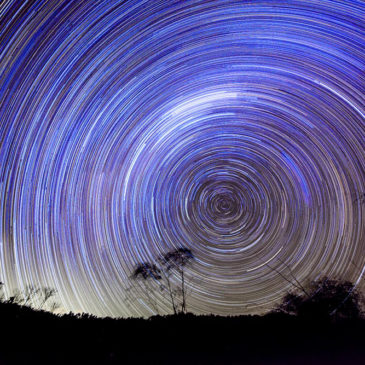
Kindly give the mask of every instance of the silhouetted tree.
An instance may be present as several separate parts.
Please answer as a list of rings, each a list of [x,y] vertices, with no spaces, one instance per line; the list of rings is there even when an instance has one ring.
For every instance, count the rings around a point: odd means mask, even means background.
[[[327,319],[331,317],[340,318],[355,319],[361,317],[362,313],[361,308],[361,304],[362,296],[356,289],[353,284],[347,281],[338,281],[326,277],[312,282],[306,290],[307,296],[301,292],[293,292],[289,293],[284,297],[282,302],[277,308],[278,311],[284,312],[306,318],[309,317],[321,319]]]
[[[285,274],[281,271],[276,268],[273,267],[268,264],[265,265],[271,269],[271,270],[275,272],[283,279],[287,282],[291,284],[297,291],[301,292],[305,296],[309,297],[309,293],[307,291],[305,287],[297,278],[288,264],[278,258],[277,257],[277,261],[278,261],[288,270],[289,274]]]
[[[135,280],[141,279],[144,287],[143,290],[151,307],[158,313],[158,309],[155,302],[153,292],[158,289],[159,291],[167,293],[174,315],[179,312],[186,313],[187,290],[185,270],[187,265],[195,258],[190,248],[181,247],[165,254],[158,258],[155,264],[146,262],[137,264],[131,277]],[[173,278],[173,274],[176,273],[180,280],[178,284]],[[181,306],[179,310],[178,301],[179,296],[181,299]]]
[[[58,304],[55,302],[50,303],[52,298],[56,295],[57,291],[55,289],[48,287],[42,287],[39,294],[38,308],[41,309],[46,309],[54,311],[54,310],[58,308]]]
[[[181,312],[186,314],[186,299],[187,295],[185,279],[185,268],[191,261],[195,259],[193,254],[191,250],[184,247],[182,247],[175,250],[169,252],[164,255],[159,259],[161,263],[165,273],[167,274],[168,280],[170,287],[170,272],[176,271],[179,275],[181,279],[181,285],[179,289],[180,294],[182,299],[181,304]]]
[[[135,268],[131,277],[135,280],[142,282],[143,287],[143,291],[146,296],[148,303],[153,310],[158,314],[158,308],[156,302],[154,298],[154,292],[157,285],[154,285],[162,279],[161,270],[154,264],[145,262],[143,263],[139,263]],[[159,283],[157,287],[160,287]]]
[[[38,287],[30,285],[26,286],[22,292],[18,289],[13,289],[11,296],[6,297],[2,289],[4,285],[3,283],[0,283],[0,302],[5,302],[17,304],[23,306],[28,306],[40,310],[47,310],[53,312],[59,308],[59,304],[55,301],[50,300],[55,297],[57,292],[55,289],[47,287]]]

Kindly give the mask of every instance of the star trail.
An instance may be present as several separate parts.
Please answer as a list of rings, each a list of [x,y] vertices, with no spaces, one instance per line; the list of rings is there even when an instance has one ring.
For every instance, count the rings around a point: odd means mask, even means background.
[[[131,274],[136,263],[153,261],[160,255],[182,246],[193,250],[196,260],[187,271],[191,293],[188,298],[188,310],[197,313],[233,314],[262,313],[272,308],[292,287],[277,272],[289,277],[291,272],[302,284],[324,275],[350,280],[363,287],[365,267],[364,215],[365,205],[360,198],[365,192],[365,3],[361,1],[260,1],[151,1],[20,1],[4,0],[0,6],[0,271],[6,295],[29,284],[55,288],[65,311],[83,311],[102,316],[148,316],[154,313],[140,293],[131,299]],[[170,302],[158,291],[155,298],[162,314],[171,313]]]

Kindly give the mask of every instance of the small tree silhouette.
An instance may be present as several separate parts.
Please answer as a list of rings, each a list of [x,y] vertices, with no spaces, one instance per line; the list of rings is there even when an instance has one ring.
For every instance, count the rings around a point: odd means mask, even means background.
[[[185,269],[188,264],[193,260],[194,260],[194,256],[191,250],[183,247],[169,252],[161,257],[160,261],[164,270],[167,274],[166,276],[170,279],[170,273],[173,271],[177,271],[181,279],[181,283],[180,292],[182,300],[181,305],[181,312],[186,314],[186,299],[187,295],[185,279]],[[169,288],[172,286],[169,279],[168,280],[169,284]]]
[[[180,313],[186,313],[188,291],[187,293],[185,273],[186,267],[191,261],[195,259],[191,250],[184,247],[182,247],[169,252],[159,257],[156,264],[146,262],[137,264],[131,277],[135,280],[141,279],[143,283],[143,290],[151,307],[158,313],[158,309],[154,297],[154,293],[157,289],[162,292],[167,292],[172,308],[174,314]],[[172,279],[173,272],[179,274],[177,275],[180,279],[180,283],[176,284]],[[178,298],[181,297],[181,308],[179,311],[178,302]]]
[[[149,263],[145,262],[143,263],[139,263],[134,270],[132,276],[133,280],[138,280],[143,283],[143,290],[146,296],[148,303],[157,314],[159,313],[157,305],[153,295],[155,290],[155,283],[160,281],[162,278],[161,274],[161,270],[154,264]]]
[[[24,290],[14,289],[10,297],[6,297],[4,292],[2,291],[4,284],[0,281],[0,302],[5,302],[17,304],[21,306],[28,306],[40,310],[47,310],[51,312],[55,312],[60,306],[56,301],[51,301],[51,299],[55,297],[57,293],[55,289],[47,287],[38,287],[31,285],[26,286]]]

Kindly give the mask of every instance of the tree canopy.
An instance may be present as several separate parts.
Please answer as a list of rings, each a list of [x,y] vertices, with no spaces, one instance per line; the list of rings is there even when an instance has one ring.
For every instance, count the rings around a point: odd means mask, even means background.
[[[339,281],[325,277],[312,282],[307,287],[305,292],[301,291],[291,292],[287,294],[277,308],[278,311],[307,318],[310,317],[320,319],[338,318],[355,319],[362,316],[362,305],[363,297],[353,284],[348,281]]]

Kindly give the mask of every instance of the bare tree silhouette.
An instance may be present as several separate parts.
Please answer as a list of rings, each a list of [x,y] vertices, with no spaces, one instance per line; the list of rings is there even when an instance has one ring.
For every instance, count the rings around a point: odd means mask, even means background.
[[[288,264],[287,264],[283,261],[279,259],[277,259],[284,267],[288,269],[289,273],[289,275],[284,275],[282,272],[266,263],[267,268],[268,267],[273,271],[275,272],[282,278],[287,282],[289,283],[298,290],[308,297],[310,296],[306,289],[303,285],[297,278]]]
[[[61,306],[54,300],[50,300],[55,297],[57,293],[55,289],[47,287],[38,287],[31,285],[26,286],[24,290],[14,289],[10,297],[6,297],[4,292],[2,290],[4,286],[4,283],[0,282],[0,302],[4,302],[13,303],[23,306],[28,306],[40,310],[46,310],[54,312]]]

